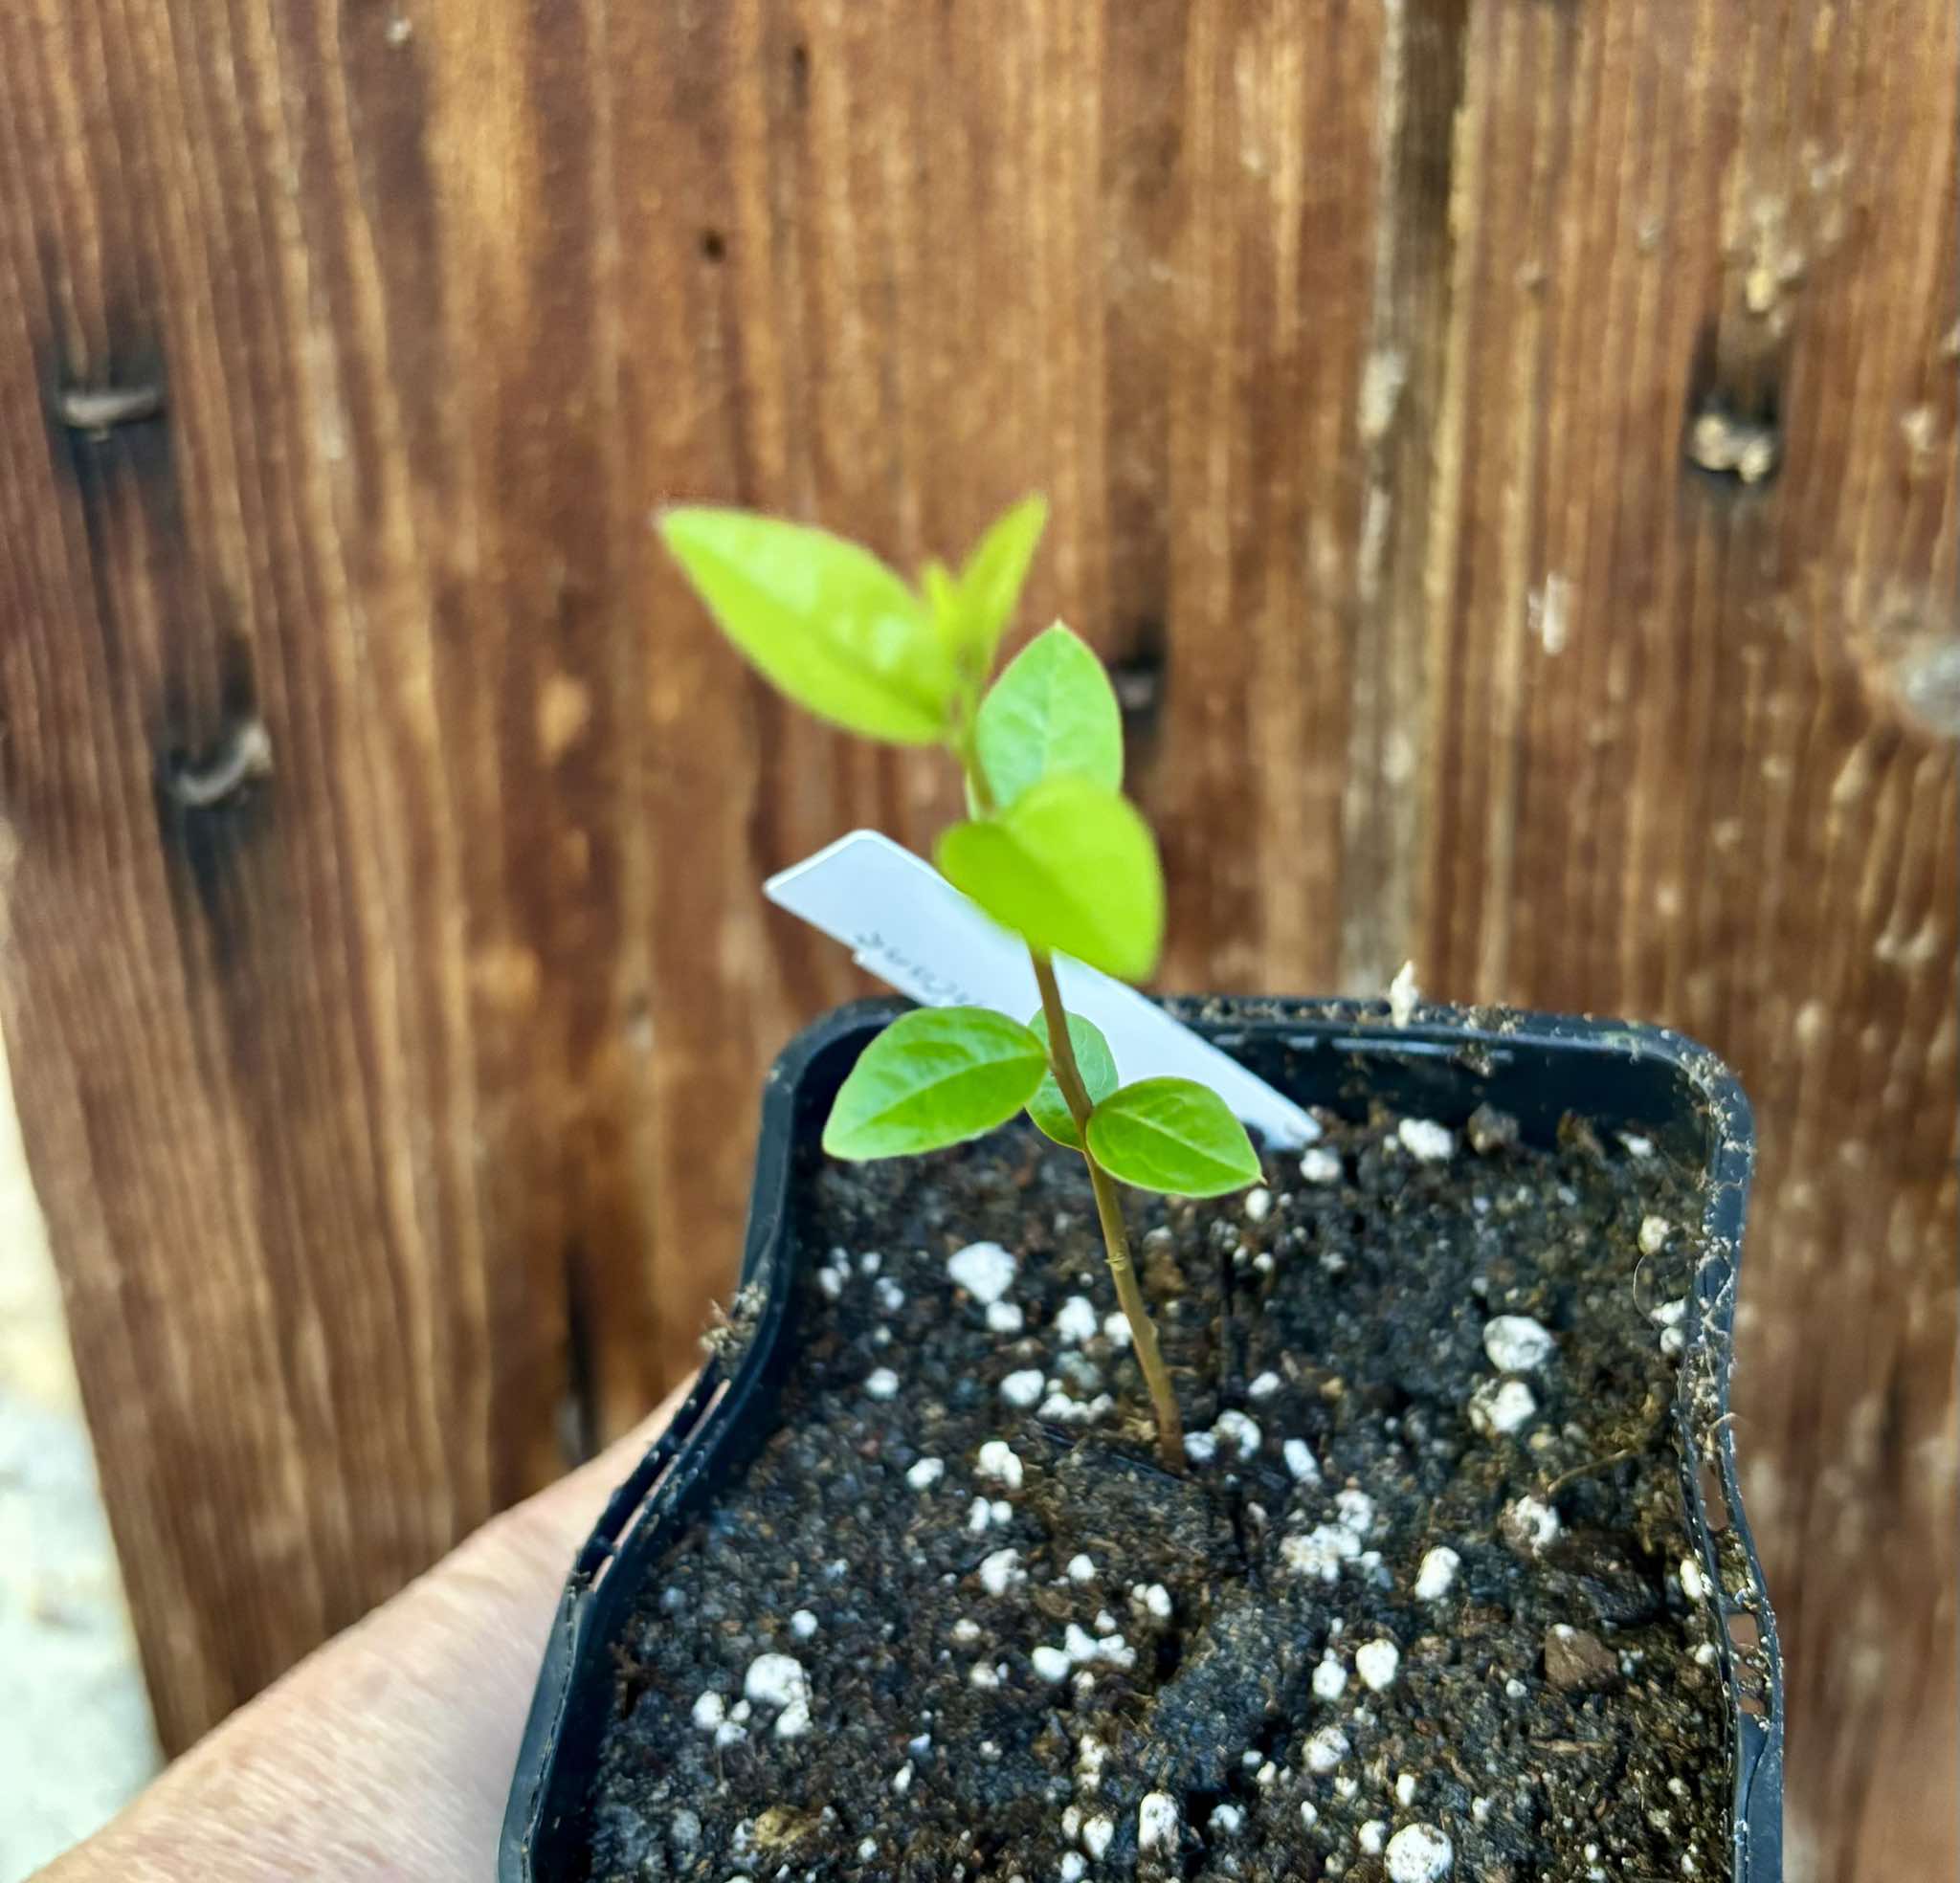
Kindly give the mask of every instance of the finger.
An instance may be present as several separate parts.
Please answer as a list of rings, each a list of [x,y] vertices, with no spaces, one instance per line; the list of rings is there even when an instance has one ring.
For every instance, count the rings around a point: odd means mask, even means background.
[[[611,1493],[680,1403],[683,1385],[642,1426],[567,1478],[491,1521],[409,1588],[312,1655],[193,1748],[104,1831],[43,1874],[45,1883],[197,1878],[200,1883],[270,1883],[304,1877],[478,1883],[492,1875],[503,1804],[543,1650],[569,1563]]]

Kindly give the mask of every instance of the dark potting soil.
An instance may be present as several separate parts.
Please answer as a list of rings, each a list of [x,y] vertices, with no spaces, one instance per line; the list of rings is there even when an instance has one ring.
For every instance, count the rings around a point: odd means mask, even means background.
[[[1147,1399],[1113,1301],[1080,1163],[1024,1127],[928,1160],[799,1172],[803,1235],[828,1257],[805,1282],[806,1340],[765,1451],[657,1571],[619,1654],[618,1705],[592,1794],[594,1879],[1205,1879],[1370,1883],[1635,1883],[1726,1875],[1730,1777],[1711,1623],[1682,1523],[1671,1398],[1701,1201],[1694,1179],[1644,1146],[1573,1130],[1557,1153],[1520,1148],[1492,1119],[1462,1139],[1423,1121],[1378,1118],[1268,1163],[1265,1188],[1212,1204],[1128,1199],[1141,1268],[1194,1442],[1186,1476],[1155,1466]]]

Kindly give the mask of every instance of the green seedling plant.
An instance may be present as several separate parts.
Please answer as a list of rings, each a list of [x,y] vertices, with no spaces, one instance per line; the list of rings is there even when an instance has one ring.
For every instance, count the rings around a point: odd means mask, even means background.
[[[866,1048],[835,1097],[822,1138],[831,1156],[857,1161],[914,1155],[975,1139],[1025,1111],[1043,1134],[1082,1157],[1093,1191],[1110,1273],[1152,1405],[1164,1462],[1181,1470],[1185,1444],[1176,1398],[1134,1270],[1117,1184],[1191,1198],[1222,1195],[1255,1183],[1260,1167],[1244,1127],[1214,1092],[1190,1079],[1155,1076],[1123,1084],[1105,1037],[1086,1017],[1063,1009],[1054,958],[1063,954],[1130,983],[1147,978],[1160,956],[1166,897],[1158,848],[1147,823],[1124,794],[1121,712],[1105,670],[1087,645],[1060,622],[1034,637],[994,678],[995,662],[1047,519],[1045,501],[1034,496],[1012,508],[988,530],[958,571],[930,561],[913,585],[866,549],[819,529],[739,510],[683,505],[659,518],[661,536],[728,640],[781,692],[821,720],[877,742],[943,749],[962,770],[969,815],[939,835],[934,859],[944,875],[1028,947],[1041,1006],[1025,1023],[984,1007],[924,1008],[896,1019]]]

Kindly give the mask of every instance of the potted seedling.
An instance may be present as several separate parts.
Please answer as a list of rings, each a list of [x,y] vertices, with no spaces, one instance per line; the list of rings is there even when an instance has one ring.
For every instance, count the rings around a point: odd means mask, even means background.
[[[1100,661],[1065,626],[1049,627],[994,674],[1045,515],[1034,499],[1003,516],[957,571],[931,563],[914,585],[862,548],[813,528],[738,512],[681,507],[661,518],[663,539],[729,640],[791,699],[858,735],[943,752],[959,768],[968,810],[937,842],[939,871],[1029,951],[1031,1010],[868,1003],[835,1013],[791,1047],[768,1083],[742,1285],[696,1393],[604,1517],[568,1584],[510,1802],[502,1883],[681,1878],[1306,1878],[1375,1883],[1628,1883],[1695,1875],[1771,1883],[1779,1876],[1780,1702],[1772,1625],[1734,1492],[1726,1369],[1750,1136],[1741,1094],[1707,1053],[1661,1030],[1487,1011],[1284,1000],[1170,1003],[1174,1014],[1312,1113],[1308,1143],[1258,1146],[1218,1094],[1192,1078],[1126,1074],[1103,1031],[1065,1006],[1058,960],[1137,982],[1156,964],[1166,905],[1155,840],[1123,791],[1122,718]]]

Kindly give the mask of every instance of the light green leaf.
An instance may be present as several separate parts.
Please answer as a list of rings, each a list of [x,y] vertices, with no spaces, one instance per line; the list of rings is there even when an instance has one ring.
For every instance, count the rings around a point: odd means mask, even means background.
[[[823,1149],[835,1158],[859,1161],[918,1153],[963,1141],[1003,1124],[1027,1103],[1046,1071],[1046,1047],[1033,1032],[1004,1015],[983,1008],[956,1007],[912,1011],[894,1021],[868,1045],[838,1091],[823,1134]]]
[[[818,717],[868,737],[907,744],[934,743],[947,735],[957,676],[952,657],[935,627],[931,609],[893,571],[868,551],[822,530],[737,510],[689,506],[668,510],[659,520],[658,530],[727,637],[779,690]]]
[[[1037,493],[1013,505],[990,526],[970,554],[957,580],[959,638],[975,678],[983,678],[990,670],[999,640],[1014,611],[1048,517],[1047,500]]]
[[[943,640],[953,646],[957,646],[960,607],[958,591],[953,578],[943,562],[931,558],[922,566],[920,587],[921,591],[933,614],[935,625]]]
[[[1203,1197],[1224,1194],[1258,1181],[1261,1168],[1244,1127],[1216,1095],[1192,1080],[1155,1076],[1123,1088],[1099,1104],[1090,1120],[1088,1138],[1091,1154],[1113,1177],[1138,1187],[1176,1195]]]
[[[1030,643],[1011,662],[982,701],[974,726],[981,764],[1000,806],[1008,806],[1042,778],[1078,775],[1114,792],[1122,785],[1124,754],[1120,707],[1102,662],[1080,637],[1058,621]]]
[[[1125,980],[1141,980],[1152,970],[1161,945],[1164,911],[1163,878],[1153,837],[1139,812],[1116,792],[1076,776],[1064,775],[1036,784],[995,818],[961,823],[943,832],[935,853],[941,872],[998,921],[1040,949],[1063,952]]]
[[[1077,1066],[1092,1107],[1116,1090],[1119,1082],[1116,1066],[1104,1035],[1087,1018],[1070,1011],[1065,1018]],[[1071,1149],[1082,1148],[1075,1121],[1051,1069],[1026,1106],[1033,1122],[1051,1140]],[[1029,1021],[1030,1029],[1046,1048],[1050,1036],[1045,1013],[1037,1013]]]

